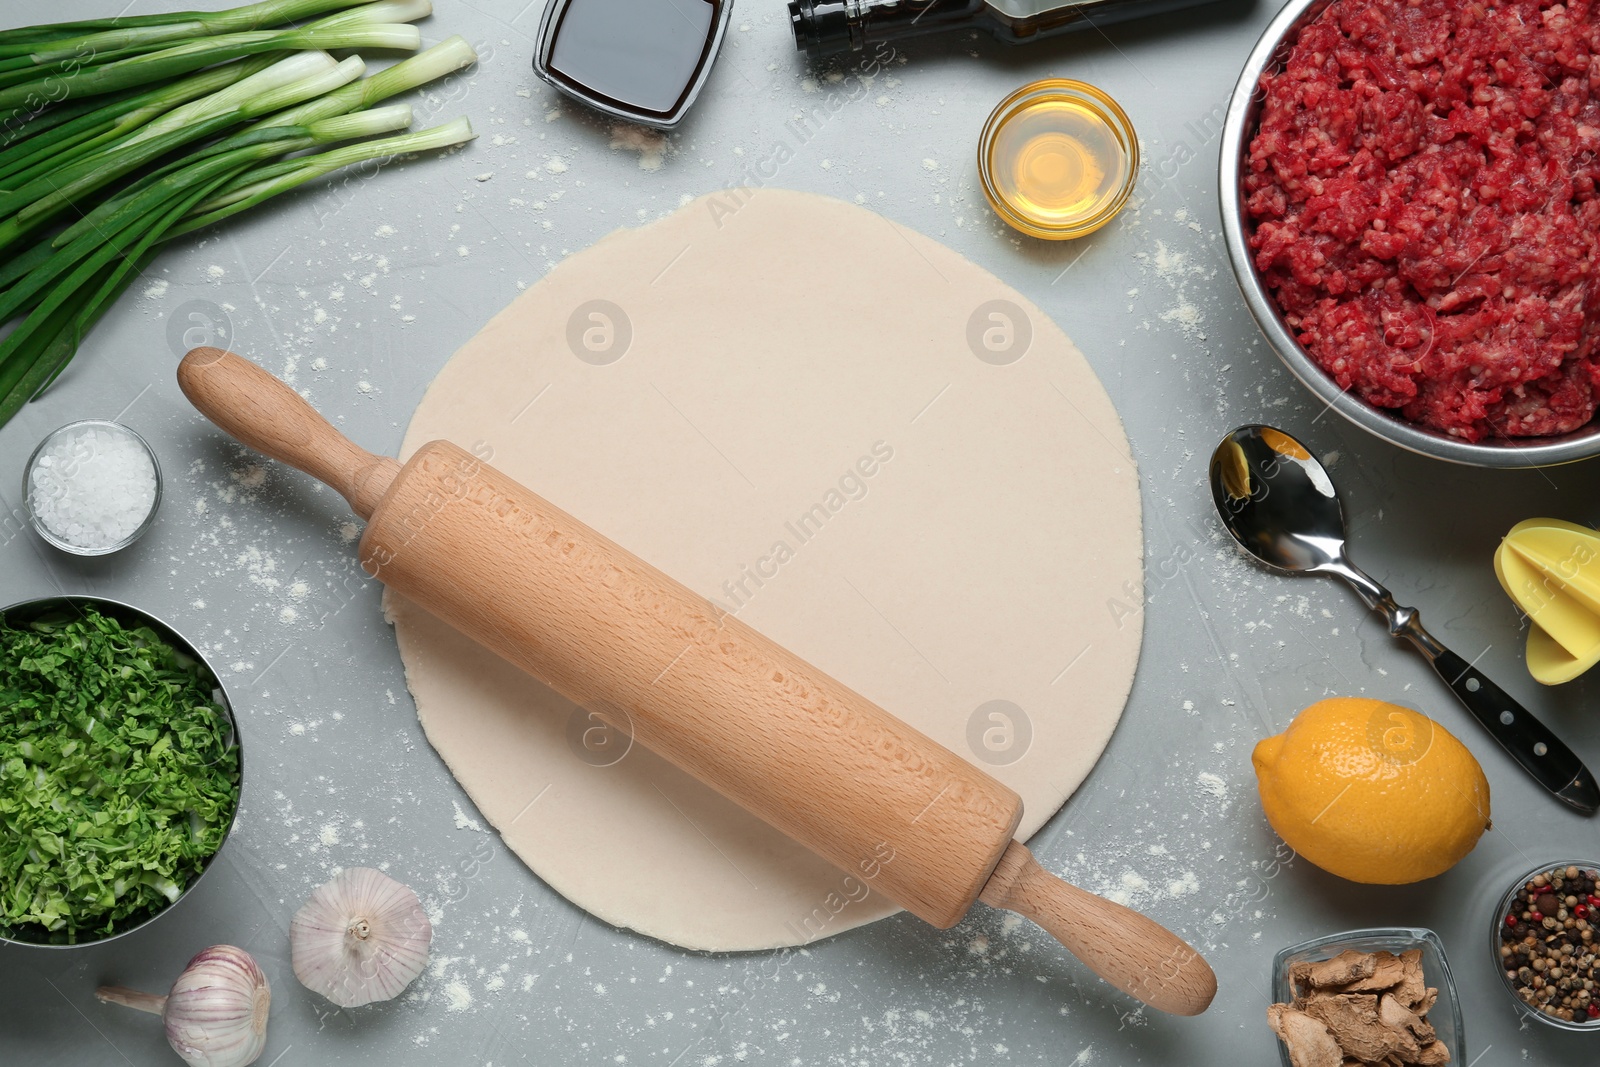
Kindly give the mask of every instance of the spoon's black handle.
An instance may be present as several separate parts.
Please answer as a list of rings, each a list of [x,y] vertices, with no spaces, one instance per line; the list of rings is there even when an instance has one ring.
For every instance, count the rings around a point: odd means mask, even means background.
[[[1434,668],[1472,714],[1501,746],[1536,780],[1559,799],[1584,814],[1594,814],[1600,807],[1600,793],[1593,775],[1578,757],[1542,723],[1511,697],[1456,653],[1445,649],[1430,658]]]

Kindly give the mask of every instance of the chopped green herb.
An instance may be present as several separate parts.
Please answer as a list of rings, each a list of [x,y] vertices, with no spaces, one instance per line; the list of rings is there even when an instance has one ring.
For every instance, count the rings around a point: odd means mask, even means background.
[[[225,713],[212,698],[215,682],[207,668],[175,650],[149,627],[128,628],[88,606],[81,615],[40,620],[16,628],[0,618],[0,929],[34,923],[68,936],[111,933],[124,920],[154,913],[177,897],[219,847],[234,814],[239,792],[239,762]]]

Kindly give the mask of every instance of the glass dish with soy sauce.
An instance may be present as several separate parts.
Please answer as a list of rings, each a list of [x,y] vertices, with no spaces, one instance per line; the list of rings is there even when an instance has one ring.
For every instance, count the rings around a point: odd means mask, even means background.
[[[732,0],[551,0],[542,15],[533,65],[537,75],[564,93],[610,116],[648,126],[670,130],[680,122],[707,80],[731,14]]]

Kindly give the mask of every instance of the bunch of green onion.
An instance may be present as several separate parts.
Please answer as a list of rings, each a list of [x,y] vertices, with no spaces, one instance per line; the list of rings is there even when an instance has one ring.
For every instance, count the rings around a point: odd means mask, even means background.
[[[227,11],[178,13],[28,27],[0,33],[0,325],[13,324],[0,343],[0,426],[57,378],[99,317],[154,259],[161,243],[200,229],[344,166],[463,143],[475,136],[466,118],[411,133],[411,107],[380,103],[474,63],[478,56],[465,40],[456,36],[369,76],[359,56],[336,60],[327,49],[419,50],[421,33],[409,23],[432,13],[430,0],[267,0]]]

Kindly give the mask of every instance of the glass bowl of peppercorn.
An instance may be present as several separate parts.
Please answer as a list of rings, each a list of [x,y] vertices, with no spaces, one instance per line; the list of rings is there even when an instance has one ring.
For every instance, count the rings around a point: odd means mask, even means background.
[[[1504,985],[1523,1013],[1549,1025],[1569,1030],[1600,1032],[1600,935],[1600,863],[1559,861],[1540,865],[1519,878],[1502,898],[1495,916],[1492,947]]]

